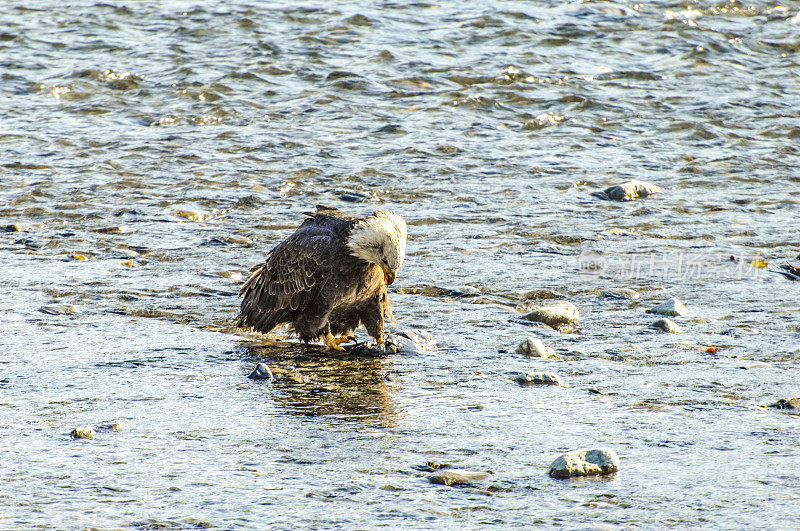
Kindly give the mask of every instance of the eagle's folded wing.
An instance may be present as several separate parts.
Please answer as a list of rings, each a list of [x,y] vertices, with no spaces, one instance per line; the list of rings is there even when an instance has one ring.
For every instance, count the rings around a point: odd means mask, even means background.
[[[255,267],[252,274],[239,292],[244,295],[238,320],[238,326],[268,332],[280,324],[290,321],[293,313],[303,311],[316,302],[319,293],[330,271],[331,248],[334,244],[330,235],[324,234],[309,234],[303,231],[298,231],[272,250],[266,262]]]

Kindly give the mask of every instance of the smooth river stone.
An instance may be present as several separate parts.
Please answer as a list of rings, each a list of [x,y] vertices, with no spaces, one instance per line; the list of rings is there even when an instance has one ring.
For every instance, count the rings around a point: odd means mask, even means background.
[[[257,363],[248,376],[248,378],[253,379],[273,379],[274,377],[272,371],[266,363]]]
[[[74,429],[70,434],[73,438],[78,439],[92,439],[97,434],[93,427],[89,426],[83,426]]]
[[[561,455],[553,461],[548,470],[548,474],[552,477],[557,478],[563,478],[579,476],[601,475],[614,473],[619,470],[619,458],[616,453],[611,450],[603,448],[597,449],[586,449],[574,450]]]
[[[515,380],[521,385],[525,386],[538,385],[548,385],[563,386],[563,383],[561,379],[556,373],[548,372],[529,372],[518,375]]]
[[[630,201],[642,197],[646,197],[662,191],[663,189],[650,183],[639,180],[632,180],[621,184],[610,187],[601,192],[594,192],[592,195],[601,199],[617,201]]]
[[[557,359],[558,357],[553,349],[544,345],[541,339],[534,337],[528,337],[520,342],[516,349],[517,353],[533,357],[538,357],[548,359]]]
[[[521,317],[530,321],[543,323],[557,330],[569,327],[577,323],[579,316],[579,309],[573,304],[564,300],[550,304],[536,306],[528,313]]]
[[[662,318],[657,320],[650,324],[650,328],[658,329],[663,332],[670,333],[680,333],[680,327],[676,323],[671,320],[666,318]]]
[[[432,474],[428,477],[429,481],[434,484],[440,484],[449,486],[467,484],[485,479],[491,475],[491,472],[476,472],[460,469],[448,469],[444,470],[440,470]]]
[[[671,298],[651,309],[648,313],[652,313],[669,316],[683,316],[687,315],[688,311],[682,302],[675,298]]]

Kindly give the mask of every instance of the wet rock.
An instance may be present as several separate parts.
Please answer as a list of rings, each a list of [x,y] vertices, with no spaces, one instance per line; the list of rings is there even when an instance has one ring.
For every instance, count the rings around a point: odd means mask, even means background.
[[[440,484],[450,486],[468,484],[485,479],[491,475],[491,472],[477,472],[460,469],[446,469],[435,472],[427,478],[432,484]]]
[[[604,290],[600,291],[600,295],[607,298],[620,299],[640,299],[641,297],[640,293],[632,289],[626,288],[621,288],[617,289],[612,289]]]
[[[557,478],[609,474],[619,471],[619,458],[616,453],[611,450],[603,448],[597,449],[586,449],[574,450],[561,455],[553,461],[548,470],[548,474],[552,477]]]
[[[663,332],[670,333],[680,333],[680,327],[676,323],[671,320],[666,318],[662,318],[655,321],[649,325],[650,328],[657,329]]]
[[[671,298],[646,312],[648,313],[652,313],[669,316],[685,316],[688,312],[682,302],[675,298]]]
[[[531,291],[525,294],[525,298],[530,299],[559,299],[564,297],[564,295],[545,289]]]
[[[530,321],[543,323],[557,330],[568,328],[577,324],[579,316],[579,309],[573,304],[564,300],[550,304],[536,306],[528,313],[521,317]]]
[[[245,245],[253,245],[253,240],[247,237],[239,235],[229,235],[221,238],[225,243]]]
[[[601,192],[594,192],[592,195],[601,199],[617,201],[630,201],[642,197],[646,197],[662,191],[663,189],[650,183],[638,180],[632,180],[621,184],[610,187]]]
[[[248,378],[253,379],[273,379],[274,377],[272,372],[269,367],[266,363],[257,363],[250,373],[249,372]]]
[[[93,427],[89,426],[83,426],[74,429],[70,434],[72,438],[79,439],[91,439],[95,437],[96,433]]]
[[[517,353],[533,357],[538,357],[548,359],[560,359],[553,349],[544,345],[541,339],[534,337],[528,337],[519,343],[516,349]]]
[[[561,379],[556,373],[548,372],[528,372],[518,375],[516,378],[517,383],[524,386],[541,385],[548,385],[563,386],[563,383]]]
[[[9,224],[4,227],[5,232],[21,232],[22,230],[22,226],[16,223],[12,223],[14,224]]]
[[[796,410],[800,410],[800,396],[795,398],[787,399],[781,399],[773,403],[768,405],[767,407],[778,409]]]

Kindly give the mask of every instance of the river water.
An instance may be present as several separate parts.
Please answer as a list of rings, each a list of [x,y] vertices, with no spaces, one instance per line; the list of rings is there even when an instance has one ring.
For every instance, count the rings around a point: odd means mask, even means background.
[[[31,0],[0,5],[0,228],[0,386],[0,528],[413,528],[549,527],[796,528],[800,525],[800,416],[762,406],[800,394],[800,285],[770,271],[800,254],[800,2],[373,2],[50,2]],[[333,356],[276,346],[232,328],[243,278],[319,202],[360,214],[392,208],[409,220],[409,253],[390,294],[399,327],[429,331],[438,341],[438,351],[377,357]],[[559,453],[581,447],[609,447],[621,456],[621,472],[603,479],[554,480],[545,471]],[[522,307],[553,295],[580,308],[579,327],[562,333],[519,320]],[[647,331],[649,309],[674,296],[690,310],[678,335]],[[494,473],[486,480],[457,489],[428,483],[426,462]],[[665,189],[653,197],[624,203],[603,201],[590,194],[635,177]],[[513,376],[532,369],[558,372],[565,387],[520,387]],[[514,350],[527,336],[540,337],[563,361],[529,359]],[[269,382],[246,378],[257,360],[269,362],[277,377]],[[74,441],[69,433],[82,424],[97,427],[95,439]],[[639,299],[608,296],[618,288],[636,289]]]

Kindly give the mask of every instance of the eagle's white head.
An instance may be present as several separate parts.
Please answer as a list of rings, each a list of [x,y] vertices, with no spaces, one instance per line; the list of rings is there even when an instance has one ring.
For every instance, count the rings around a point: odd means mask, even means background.
[[[391,211],[377,211],[354,225],[347,240],[347,245],[353,256],[378,265],[382,268],[387,285],[393,282],[397,272],[404,260],[407,236],[407,226],[405,220],[399,215]]]

